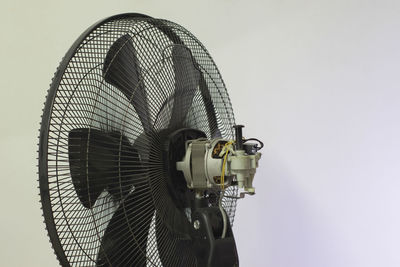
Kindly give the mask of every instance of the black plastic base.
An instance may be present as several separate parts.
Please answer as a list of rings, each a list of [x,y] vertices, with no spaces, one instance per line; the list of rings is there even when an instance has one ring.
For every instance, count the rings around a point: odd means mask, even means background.
[[[220,212],[219,208],[213,207],[208,207],[204,208],[200,208],[196,210],[192,217],[192,222],[198,221],[199,228],[193,230],[193,236],[194,248],[196,253],[198,266],[217,267],[238,267],[239,265],[238,256],[235,242],[229,222],[225,238],[220,238],[222,231],[223,225],[221,212]]]

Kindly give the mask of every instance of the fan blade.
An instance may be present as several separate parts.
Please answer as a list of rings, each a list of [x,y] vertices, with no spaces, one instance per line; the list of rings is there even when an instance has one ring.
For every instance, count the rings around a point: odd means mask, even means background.
[[[145,132],[147,133],[152,129],[151,122],[146,95],[146,92],[142,78],[141,69],[131,37],[127,34],[121,37],[116,41],[113,44],[110,48],[105,58],[103,70],[103,76],[106,82],[118,88],[126,97],[136,110]]]
[[[68,151],[70,170],[72,181],[78,196],[82,204],[87,208],[91,208],[103,190],[107,189],[116,200],[120,200],[125,197],[131,188],[133,181],[133,175],[141,172],[142,168],[138,152],[130,143],[126,137],[117,132],[111,132],[107,133],[99,130],[88,128],[80,128],[69,131],[68,142]]]
[[[97,260],[97,266],[133,266],[137,267],[146,266],[146,248],[149,229],[154,210],[152,204],[151,192],[146,180],[142,180],[144,182],[135,184],[135,191],[128,195],[114,214],[108,225],[102,240]]]
[[[162,220],[156,212],[156,232],[157,248],[162,265],[163,266],[196,266],[196,259],[193,253],[193,243],[190,237],[183,237],[171,231]],[[177,221],[178,225],[182,222]],[[175,224],[174,227],[178,227]],[[172,258],[171,255],[175,255]]]
[[[200,72],[195,65],[192,55],[189,49],[182,45],[175,45],[172,50],[172,58],[175,77],[175,85],[174,100],[169,128],[172,129],[179,127],[183,122],[188,112],[199,83]]]
[[[205,106],[208,123],[210,129],[211,135],[212,138],[221,137],[221,134],[218,128],[218,125],[216,116],[215,109],[211,96],[210,92],[208,88],[207,83],[203,75],[201,75],[200,80],[199,86],[201,95]]]

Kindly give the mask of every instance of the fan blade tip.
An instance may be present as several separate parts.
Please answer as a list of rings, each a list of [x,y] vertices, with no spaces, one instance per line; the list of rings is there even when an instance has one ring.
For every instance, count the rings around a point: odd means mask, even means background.
[[[140,63],[131,37],[129,34],[125,34],[115,41],[111,46],[105,58],[102,73],[104,80],[108,83],[120,90],[133,105],[142,123],[143,127],[146,132],[150,131],[151,127],[151,119],[146,98],[146,91],[144,87],[144,83]]]
[[[131,49],[133,49],[133,45],[131,36],[129,34],[125,34],[116,40],[110,47],[108,51],[104,60],[103,71],[102,69],[103,76],[107,82],[109,82],[108,80],[112,74],[109,70],[113,65],[117,65],[113,63],[119,54],[123,53],[130,50]]]
[[[107,53],[105,62],[110,63],[110,61],[121,48],[127,45],[133,44],[131,38],[129,34],[124,34],[126,35],[123,35],[116,40],[114,42],[110,47]]]

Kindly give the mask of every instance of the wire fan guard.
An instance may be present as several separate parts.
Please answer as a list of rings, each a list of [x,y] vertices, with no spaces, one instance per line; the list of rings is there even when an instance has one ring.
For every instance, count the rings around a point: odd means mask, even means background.
[[[54,77],[46,102],[40,132],[39,167],[41,198],[46,226],[56,255],[63,266],[108,266],[113,262],[122,262],[126,266],[196,266],[196,261],[188,241],[168,226],[175,219],[170,217],[181,212],[172,201],[166,183],[165,164],[162,152],[164,135],[173,129],[190,128],[201,130],[210,138],[219,137],[233,139],[232,127],[235,123],[231,104],[222,78],[212,59],[202,44],[186,29],[170,21],[155,19],[139,14],[124,14],[105,19],[88,29],[73,45],[62,61]],[[105,182],[100,185],[92,183],[90,172],[85,175],[74,174],[81,164],[91,165],[90,157],[99,164],[92,168],[104,169],[100,178]],[[232,225],[237,204],[235,198],[223,198],[223,204]],[[120,88],[130,83],[131,73],[138,70],[137,81],[132,95]],[[201,81],[192,89],[179,88],[178,83],[186,85],[193,83],[191,77]],[[237,187],[230,187],[224,195],[237,196]],[[112,71],[121,79],[116,82],[106,76]],[[84,158],[73,156],[83,149],[87,150]],[[195,71],[195,76],[187,76],[185,71]],[[100,158],[96,158],[89,151],[95,150]],[[118,62],[118,57],[124,57],[130,60]],[[75,182],[73,176],[81,177],[82,181]],[[78,190],[82,183],[86,185],[86,189]]]

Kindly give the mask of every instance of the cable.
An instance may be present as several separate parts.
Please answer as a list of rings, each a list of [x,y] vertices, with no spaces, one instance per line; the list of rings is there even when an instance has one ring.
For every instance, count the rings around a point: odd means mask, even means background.
[[[259,146],[261,147],[257,148],[257,151],[262,149],[264,146],[263,142],[256,138],[250,138],[248,139],[244,139],[244,143],[248,141],[255,141],[259,143],[261,145]]]
[[[223,200],[225,190],[224,187],[225,166],[226,166],[227,157],[231,149],[230,150],[230,146],[235,142],[233,140],[229,140],[224,146],[223,150],[226,149],[222,166],[221,181],[221,192],[219,200],[219,208],[222,215],[223,221],[223,229],[222,233],[221,238],[225,238],[225,237],[227,230],[227,223],[228,223],[226,214],[223,208],[222,203],[222,198]]]
[[[228,153],[229,155],[230,147],[228,147],[234,143],[234,142],[235,141],[231,140],[224,145],[223,150],[227,149],[226,150],[222,166],[221,181],[221,189],[224,190],[224,185],[225,169],[226,164]]]
[[[222,215],[223,223],[223,229],[222,233],[221,238],[225,238],[225,237],[227,230],[227,217],[225,212],[222,206],[222,198],[223,200],[225,190],[221,190],[221,192],[219,200],[219,208]]]

